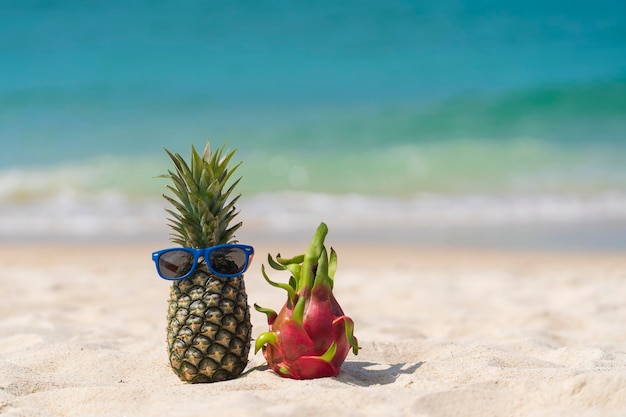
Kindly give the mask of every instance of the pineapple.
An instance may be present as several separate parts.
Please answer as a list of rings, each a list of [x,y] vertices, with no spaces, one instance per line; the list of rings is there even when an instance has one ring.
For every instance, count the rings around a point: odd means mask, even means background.
[[[250,347],[251,329],[250,315],[243,275],[230,278],[224,278],[211,273],[205,263],[201,263],[189,277],[172,282],[167,317],[167,342],[170,364],[181,380],[192,383],[211,382],[233,379],[240,375],[246,366]],[[208,143],[201,157],[192,146],[190,166],[180,155],[166,151],[176,167],[163,177],[172,179],[173,185],[166,186],[174,196],[163,195],[173,205],[173,210],[167,209],[169,225],[173,230],[171,241],[184,247],[197,249],[235,242],[234,233],[243,223],[232,224],[237,212],[234,206],[240,195],[230,197],[241,178],[226,187],[233,173],[241,163],[229,169],[228,165],[236,151],[226,151],[224,146],[212,154]]]

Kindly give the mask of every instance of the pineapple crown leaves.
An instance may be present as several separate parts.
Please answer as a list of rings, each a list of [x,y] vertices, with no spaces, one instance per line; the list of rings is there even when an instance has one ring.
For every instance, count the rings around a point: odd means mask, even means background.
[[[234,232],[241,226],[241,222],[231,225],[238,212],[235,207],[240,195],[230,197],[241,178],[236,179],[227,189],[227,184],[236,170],[241,165],[241,161],[229,170],[228,166],[237,150],[225,151],[225,145],[212,153],[208,142],[202,157],[192,145],[190,165],[181,155],[165,150],[174,164],[174,170],[168,170],[168,174],[160,177],[171,179],[172,183],[166,187],[173,195],[162,195],[174,208],[167,209],[169,226],[172,228],[171,241],[184,247],[203,248],[234,242]]]

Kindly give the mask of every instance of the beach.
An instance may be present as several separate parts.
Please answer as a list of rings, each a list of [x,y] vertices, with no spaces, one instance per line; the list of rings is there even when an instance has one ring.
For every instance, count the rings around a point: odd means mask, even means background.
[[[494,6],[478,0],[425,2],[180,2],[175,0],[84,2],[0,1],[0,350],[0,417],[234,416],[453,416],[624,417],[626,408],[626,2],[602,1],[549,4],[541,0],[508,1]],[[360,354],[349,354],[338,377],[304,381],[282,379],[267,368],[262,353],[251,352],[245,373],[233,381],[195,385],[183,384],[170,368],[166,346],[167,302],[171,285],[158,277],[150,253],[167,247],[172,205],[161,195],[176,196],[167,173],[176,169],[165,150],[190,161],[192,148],[203,155],[205,148],[212,154],[234,150],[222,192],[240,214],[228,225],[243,224],[235,239],[255,247],[256,256],[245,277],[249,303],[279,310],[287,294],[266,283],[260,269],[269,254],[302,254],[321,220],[330,227],[326,242],[340,255],[334,292],[346,314],[354,319]],[[252,308],[253,339],[268,329],[265,316]],[[217,210],[197,218],[225,220]],[[213,180],[201,180],[213,200]],[[273,280],[287,282],[289,277],[271,270]]]
[[[92,244],[67,243],[2,245],[0,257],[4,277],[0,284],[0,414],[6,416],[152,416],[175,415],[264,416],[497,416],[623,416],[626,412],[626,304],[626,258],[623,253],[509,250],[381,245],[338,241],[334,243],[330,235],[326,244],[334,246],[340,256],[334,293],[348,316],[353,317],[361,349],[357,357],[350,352],[338,377],[301,381],[280,378],[267,368],[261,353],[251,354],[245,374],[232,381],[192,385],[181,382],[169,368],[165,341],[166,309],[170,283],[159,279],[150,258],[155,243]],[[249,302],[277,309],[285,302],[285,293],[266,284],[259,270],[268,253],[296,254],[304,251],[306,242],[255,243],[256,258],[245,276]],[[252,310],[253,338],[267,328],[264,315]],[[271,270],[273,279],[286,281],[288,277]]]

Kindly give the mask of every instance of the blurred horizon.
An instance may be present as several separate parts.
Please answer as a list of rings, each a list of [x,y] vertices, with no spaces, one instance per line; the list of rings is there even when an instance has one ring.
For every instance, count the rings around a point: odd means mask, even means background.
[[[290,228],[325,219],[355,233],[375,223],[390,235],[437,224],[449,231],[462,225],[480,228],[482,224],[585,227],[597,235],[589,245],[602,247],[602,230],[622,230],[626,224],[626,4],[618,1],[576,2],[514,1],[500,4],[479,0],[461,2],[446,0],[432,4],[406,1],[340,2],[245,2],[211,3],[196,1],[81,2],[76,0],[24,1],[10,0],[0,3],[0,143],[0,226],[4,240],[20,236],[99,236],[113,229],[122,235],[149,233],[164,220],[162,195],[166,181],[154,178],[171,168],[163,147],[187,156],[192,145],[201,150],[209,138],[213,147],[239,148],[235,159],[241,162],[242,215],[269,230],[278,227],[275,219],[293,218]],[[626,238],[611,237],[611,247],[626,248]]]

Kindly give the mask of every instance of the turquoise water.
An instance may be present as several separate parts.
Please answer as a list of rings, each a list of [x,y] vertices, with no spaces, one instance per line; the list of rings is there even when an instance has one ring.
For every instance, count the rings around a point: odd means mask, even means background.
[[[201,150],[209,137],[214,148],[226,142],[237,149],[241,167],[242,216],[262,230],[308,228],[321,217],[337,228],[363,230],[363,224],[385,224],[384,230],[422,229],[434,224],[456,229],[460,225],[583,225],[597,231],[596,224],[626,224],[626,4],[619,1],[576,2],[514,1],[497,5],[485,1],[399,2],[290,2],[104,1],[0,1],[0,229],[5,237],[51,235],[96,235],[113,230],[121,236],[162,233],[164,180],[153,178],[170,168],[162,147],[187,155],[192,144]],[[618,243],[607,246],[626,247],[626,237]]]

